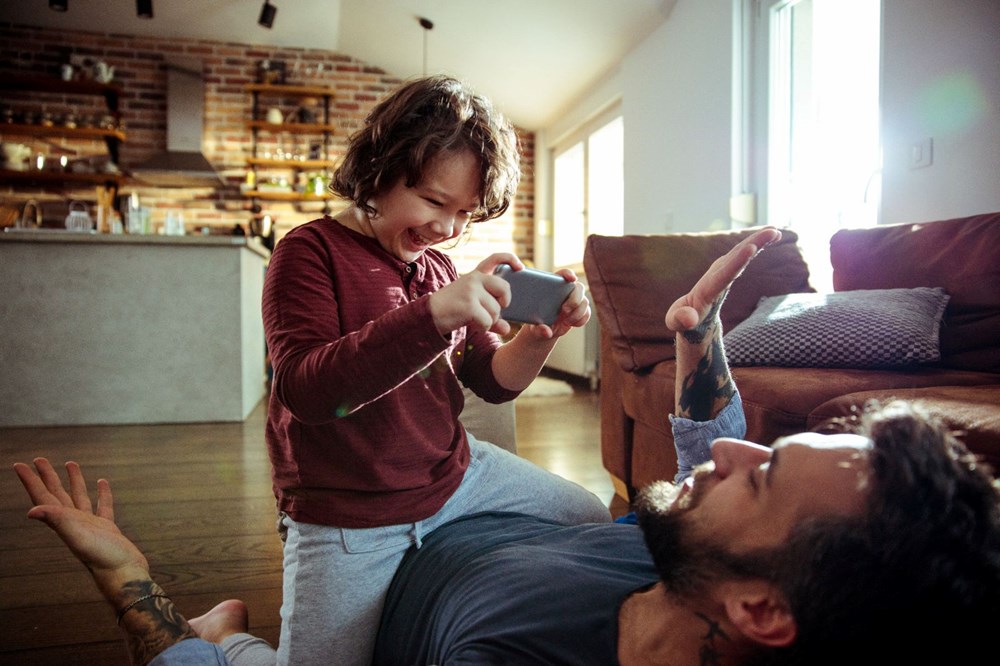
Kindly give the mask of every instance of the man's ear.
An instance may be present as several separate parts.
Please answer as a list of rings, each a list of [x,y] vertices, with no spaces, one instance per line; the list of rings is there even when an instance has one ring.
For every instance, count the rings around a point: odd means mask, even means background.
[[[726,586],[723,602],[730,622],[749,639],[759,644],[772,647],[781,647],[789,645],[795,640],[797,629],[795,621],[784,595],[771,583],[761,580],[731,581]]]

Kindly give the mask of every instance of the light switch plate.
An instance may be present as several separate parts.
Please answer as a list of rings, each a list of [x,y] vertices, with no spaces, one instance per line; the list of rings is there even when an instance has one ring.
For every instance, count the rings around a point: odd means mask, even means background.
[[[916,169],[931,166],[933,162],[933,138],[926,138],[911,145],[910,164],[910,169]]]

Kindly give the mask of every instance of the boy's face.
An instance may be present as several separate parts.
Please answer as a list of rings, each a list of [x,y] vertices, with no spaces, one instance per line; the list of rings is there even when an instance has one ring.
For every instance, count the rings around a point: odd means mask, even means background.
[[[479,160],[468,150],[442,152],[429,162],[420,182],[413,187],[407,187],[403,176],[373,202],[377,212],[371,219],[371,226],[376,238],[384,249],[402,261],[409,262],[416,260],[427,248],[453,239],[462,234],[472,215],[480,207],[479,175],[480,169]]]

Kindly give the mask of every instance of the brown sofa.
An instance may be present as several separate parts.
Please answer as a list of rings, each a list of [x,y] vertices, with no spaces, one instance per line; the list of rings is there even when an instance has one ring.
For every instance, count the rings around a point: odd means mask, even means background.
[[[835,291],[923,287],[942,287],[950,297],[940,328],[940,360],[927,364],[890,368],[734,366],[733,370],[746,409],[749,439],[767,444],[777,437],[815,428],[832,417],[846,415],[869,399],[897,397],[922,400],[957,432],[972,450],[1000,470],[1000,212],[952,220],[839,231],[830,240]],[[674,402],[674,343],[662,321],[668,305],[689,289],[710,263],[752,230],[739,231],[616,237],[590,236],[585,252],[585,270],[601,328],[600,391],[602,460],[620,495],[630,499],[634,490],[654,480],[674,477],[677,464],[667,414]],[[794,232],[786,231],[781,241],[760,255],[733,287],[720,313],[726,332],[751,315],[761,297],[812,291]]]

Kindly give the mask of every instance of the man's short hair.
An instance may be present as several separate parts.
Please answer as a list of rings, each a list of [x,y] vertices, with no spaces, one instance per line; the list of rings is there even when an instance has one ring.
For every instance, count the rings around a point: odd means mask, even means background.
[[[841,423],[838,431],[849,430],[868,437],[872,443],[865,510],[859,515],[810,517],[793,527],[785,544],[736,554],[718,543],[684,543],[683,518],[640,503],[636,507],[652,556],[668,587],[682,594],[699,594],[715,581],[731,578],[762,578],[772,581],[783,593],[798,627],[794,645],[762,653],[757,664],[805,664],[812,666],[853,664],[928,663],[939,657],[942,664],[976,663],[969,656],[994,647],[992,632],[1000,616],[1000,488],[987,469],[938,421],[918,406],[898,401],[883,405],[871,404],[855,418]],[[671,559],[680,553],[687,581],[672,580]],[[665,534],[679,525],[681,533]]]
[[[989,469],[972,455],[942,424],[919,405],[897,401],[884,405],[870,404],[855,422],[854,430],[872,440],[869,491],[864,515],[854,518],[808,521],[794,530],[776,561],[775,577],[791,606],[798,628],[797,642],[783,663],[836,664],[925,662],[938,656],[946,663],[972,663],[959,655],[977,654],[978,646],[993,643],[991,632],[1000,616],[1000,490]]]

